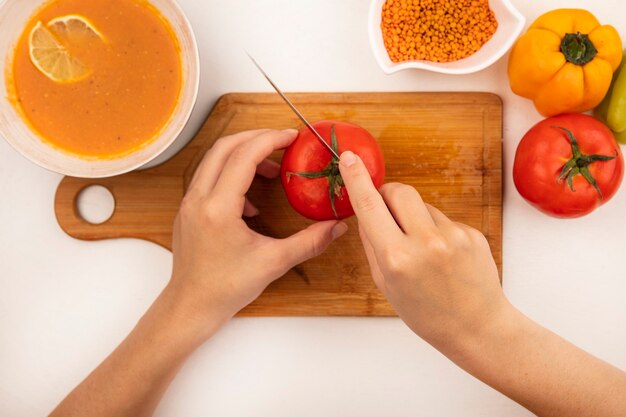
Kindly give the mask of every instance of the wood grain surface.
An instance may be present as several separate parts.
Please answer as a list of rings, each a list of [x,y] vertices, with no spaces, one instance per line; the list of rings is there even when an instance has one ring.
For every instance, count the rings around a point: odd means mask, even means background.
[[[387,182],[397,181],[413,185],[419,190],[425,201],[437,207],[454,220],[468,224],[482,231],[487,237],[500,271],[502,255],[502,103],[498,96],[486,93],[296,93],[288,95],[309,120],[333,119],[359,124],[371,132],[379,141],[386,158]],[[67,177],[62,180],[56,194],[55,209],[59,224],[66,233],[78,239],[93,240],[127,237],[147,240],[171,249],[172,223],[183,195],[204,152],[220,137],[248,129],[301,127],[301,123],[277,95],[261,93],[226,94],[218,101],[199,133],[182,151],[169,161],[157,167],[112,178],[92,180]],[[372,282],[363,250],[359,241],[356,220],[349,219],[350,231],[321,256],[297,267],[270,286],[260,298],[240,313],[245,316],[388,316],[395,313]],[[279,181],[256,179],[248,196],[262,214],[248,223],[252,228],[270,236],[283,237],[296,232],[311,223],[293,211],[287,202]],[[85,221],[77,210],[77,197],[89,185],[101,185],[110,190],[116,201],[115,213],[104,224],[94,225]],[[271,157],[280,161],[280,152]]]

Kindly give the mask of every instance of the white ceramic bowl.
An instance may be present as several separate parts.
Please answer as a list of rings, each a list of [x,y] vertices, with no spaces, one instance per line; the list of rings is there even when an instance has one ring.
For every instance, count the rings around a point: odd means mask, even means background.
[[[7,98],[5,66],[9,64],[16,43],[24,27],[34,12],[46,0],[4,0],[0,0],[0,62],[2,66],[0,73],[0,133],[17,151],[38,165],[52,171],[74,177],[95,178],[109,177],[131,171],[144,165],[166,150],[176,139],[188,121],[196,101],[199,84],[199,59],[197,45],[191,26],[181,9],[174,0],[149,0],[170,23],[178,38],[181,48],[182,70],[182,89],[178,104],[166,126],[155,140],[145,147],[133,153],[117,159],[88,159],[75,156],[62,152],[43,142],[38,135],[28,127]]]
[[[409,61],[398,63],[391,62],[385,47],[381,31],[382,10],[386,0],[372,0],[369,16],[369,39],[376,60],[386,74],[390,74],[407,69],[422,69],[447,74],[467,74],[479,71],[493,64],[505,54],[513,45],[525,26],[526,18],[507,0],[490,0],[490,6],[494,13],[498,23],[498,27],[493,37],[474,54],[461,60],[447,63],[438,63],[427,61]]]

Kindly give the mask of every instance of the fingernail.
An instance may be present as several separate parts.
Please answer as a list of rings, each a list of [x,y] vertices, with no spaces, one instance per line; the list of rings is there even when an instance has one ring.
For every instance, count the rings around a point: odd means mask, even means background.
[[[348,167],[352,166],[357,161],[356,156],[353,152],[349,151],[345,151],[341,156],[340,158],[340,162],[343,166]]]
[[[344,235],[348,230],[348,225],[342,222],[339,222],[334,226],[332,230],[332,234],[333,240],[335,240]]]

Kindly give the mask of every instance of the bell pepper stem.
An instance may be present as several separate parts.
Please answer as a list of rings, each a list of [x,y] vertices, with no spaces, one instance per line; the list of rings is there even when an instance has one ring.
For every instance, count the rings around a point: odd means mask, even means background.
[[[595,46],[587,34],[578,33],[567,33],[563,38],[561,45],[561,51],[567,60],[573,64],[582,66],[592,61],[598,52]]]

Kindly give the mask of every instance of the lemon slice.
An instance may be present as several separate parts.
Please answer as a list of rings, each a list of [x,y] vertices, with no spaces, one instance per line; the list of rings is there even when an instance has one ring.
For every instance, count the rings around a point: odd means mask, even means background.
[[[90,71],[81,61],[71,55],[48,28],[47,28],[40,22],[37,23],[30,33],[29,42],[29,50],[31,60],[35,67],[50,79],[56,82],[63,83],[67,83],[79,81],[87,77]]]
[[[90,74],[90,70],[78,59],[72,56],[62,41],[72,45],[78,45],[96,39],[105,41],[104,37],[86,17],[78,15],[66,15],[52,20],[45,26],[39,21],[31,31],[29,39],[29,47],[30,57],[35,67],[50,79],[59,83],[67,83],[76,82],[84,79]]]
[[[82,40],[99,38],[99,39],[104,41],[105,37],[98,31],[89,19],[83,16],[74,14],[56,18],[48,22],[47,26],[57,35],[71,42],[81,41]]]

